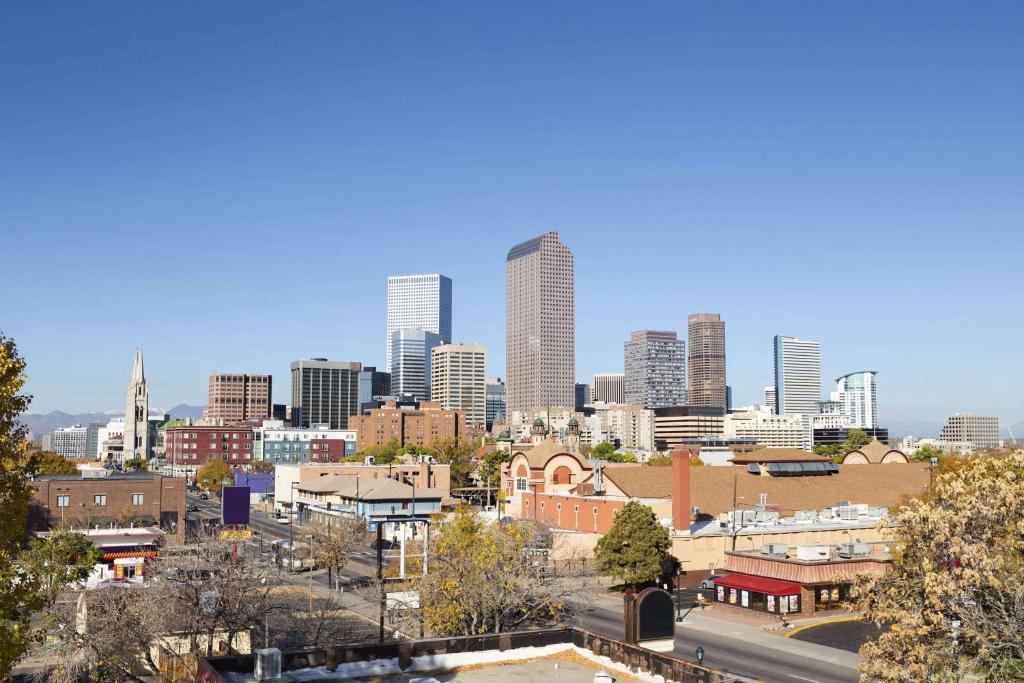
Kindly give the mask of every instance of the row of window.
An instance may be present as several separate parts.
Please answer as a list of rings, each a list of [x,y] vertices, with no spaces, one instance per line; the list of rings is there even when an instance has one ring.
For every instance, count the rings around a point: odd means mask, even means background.
[[[105,507],[107,504],[107,495],[103,494],[98,494],[93,496],[93,505],[97,507]],[[57,495],[57,508],[69,507],[70,503],[70,495]],[[144,494],[140,493],[132,493],[132,506],[140,506],[144,505]]]

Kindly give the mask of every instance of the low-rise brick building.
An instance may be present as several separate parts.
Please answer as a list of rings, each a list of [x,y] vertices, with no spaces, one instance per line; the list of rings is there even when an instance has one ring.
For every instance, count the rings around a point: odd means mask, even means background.
[[[218,458],[233,466],[251,465],[253,457],[253,433],[250,427],[203,426],[197,425],[178,425],[167,429],[165,436],[165,456],[167,464],[175,474],[192,473],[211,459]]]
[[[393,440],[400,446],[416,445],[427,446],[443,440],[460,438],[466,434],[465,416],[457,410],[444,410],[439,403],[420,401],[417,406],[401,407],[394,401],[387,401],[383,407],[370,409],[366,414],[349,418],[349,427],[356,431],[358,447],[362,450],[372,445],[385,444]]]

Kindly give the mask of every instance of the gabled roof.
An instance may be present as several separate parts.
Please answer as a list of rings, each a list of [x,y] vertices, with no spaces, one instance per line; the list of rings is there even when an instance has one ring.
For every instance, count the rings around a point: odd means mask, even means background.
[[[358,483],[354,475],[330,474],[298,486],[300,491],[319,493],[328,493],[338,495],[339,497],[367,501],[394,500],[412,500],[414,487],[391,478],[386,477]],[[415,492],[416,499],[440,499],[444,497],[439,490],[416,487]]]
[[[611,482],[627,496],[634,498],[669,498],[672,494],[672,485],[673,481],[671,468],[667,467],[644,465],[634,465],[618,467],[604,467],[604,477]],[[592,477],[586,481],[593,482]]]
[[[783,462],[808,462],[831,461],[829,458],[796,448],[781,448],[765,447],[742,453],[738,453],[730,460],[735,464]]]

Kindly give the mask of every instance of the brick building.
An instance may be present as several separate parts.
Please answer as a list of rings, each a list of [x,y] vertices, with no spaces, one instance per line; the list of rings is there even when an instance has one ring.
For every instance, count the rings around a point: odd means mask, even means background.
[[[208,391],[208,402],[204,417],[212,422],[221,421],[226,424],[232,424],[248,420],[258,420],[271,417],[272,377],[268,374],[214,373],[209,376]]]
[[[152,472],[134,472],[116,473],[102,468],[73,475],[43,475],[33,482],[35,491],[30,509],[30,526],[35,531],[43,531],[62,523],[80,528],[102,526],[126,527],[135,526],[159,526],[167,535],[167,541],[172,544],[183,543],[185,526],[185,479],[168,477]]]
[[[253,456],[253,433],[249,427],[235,427],[182,425],[168,428],[165,435],[165,456],[167,464],[174,473],[191,473],[213,458],[219,458],[233,466],[242,466],[251,464]]]
[[[350,428],[356,432],[358,447],[362,450],[372,445],[385,444],[394,439],[400,446],[415,445],[428,446],[439,441],[462,437],[466,432],[465,416],[460,412],[453,410],[444,410],[439,403],[421,401],[410,407],[399,407],[395,401],[388,401],[381,407],[368,410],[367,414],[353,417],[349,419]]]

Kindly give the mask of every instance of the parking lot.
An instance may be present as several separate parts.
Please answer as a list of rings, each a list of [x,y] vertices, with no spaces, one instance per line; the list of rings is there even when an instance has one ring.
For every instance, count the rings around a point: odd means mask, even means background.
[[[841,649],[856,653],[865,642],[878,636],[884,630],[871,623],[858,620],[846,620],[827,622],[803,628],[789,635],[792,638],[830,647]]]

